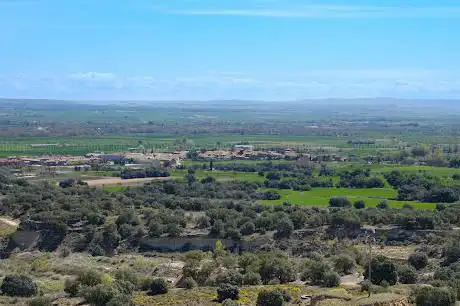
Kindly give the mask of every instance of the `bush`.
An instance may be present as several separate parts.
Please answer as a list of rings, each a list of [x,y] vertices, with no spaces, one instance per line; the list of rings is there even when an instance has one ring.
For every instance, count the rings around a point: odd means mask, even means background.
[[[448,281],[453,279],[455,275],[455,272],[451,269],[448,267],[442,267],[438,269],[437,269],[434,274],[433,277],[437,280]]]
[[[275,237],[278,238],[289,238],[292,233],[294,230],[294,226],[292,221],[288,218],[284,218],[280,220],[279,220],[277,224],[276,229]]]
[[[416,289],[416,297],[415,301],[417,306],[444,306],[455,305],[456,299],[455,295],[452,291],[447,288],[440,288],[428,286],[424,286]]]
[[[70,295],[72,297],[74,297],[78,295],[80,288],[80,283],[79,281],[70,279],[66,279],[64,285],[64,291]]]
[[[132,295],[135,289],[135,285],[132,283],[128,281],[124,280],[115,280],[117,281],[111,283],[116,287],[116,288],[121,295],[128,296]]]
[[[307,268],[303,271],[302,279],[305,280],[310,280],[312,285],[322,285],[323,283],[324,277],[327,273],[331,272],[331,268],[330,267],[326,262],[320,261],[313,261],[309,263]]]
[[[358,200],[354,202],[354,205],[353,203],[354,208],[359,209],[364,209],[365,207],[365,202],[362,200]]]
[[[222,302],[222,306],[239,306],[239,303],[238,302],[231,299],[227,299]]]
[[[150,285],[150,289],[149,294],[152,295],[166,294],[168,291],[168,286],[166,281],[162,278],[153,279]]]
[[[243,281],[243,275],[239,272],[235,270],[230,270],[223,272],[219,273],[216,277],[216,283],[217,285],[226,283],[229,284],[236,285],[234,286],[242,285]]]
[[[417,273],[415,269],[411,266],[407,265],[401,265],[398,270],[398,274],[399,282],[405,284],[415,284],[417,281]]]
[[[369,280],[365,280],[360,283],[361,292],[367,291],[368,292],[372,292],[372,286],[373,286],[371,282]]]
[[[103,281],[103,275],[100,273],[96,271],[92,270],[87,270],[80,272],[77,278],[77,281],[82,285],[91,287],[102,283]]]
[[[445,257],[444,264],[448,265],[457,261],[460,259],[460,242],[456,236],[448,241],[444,247],[443,252],[443,256]]]
[[[33,298],[33,299],[29,301],[28,305],[31,306],[52,306],[52,304],[53,300],[49,297],[44,296],[40,296],[40,297]]]
[[[243,277],[243,284],[246,285],[259,285],[261,282],[261,278],[259,273],[248,271]]]
[[[441,203],[437,203],[436,206],[436,210],[438,211],[442,211],[446,209],[446,205]]]
[[[115,272],[115,275],[114,275],[117,280],[121,280],[126,281],[136,286],[137,286],[138,282],[137,276],[132,272],[126,269],[120,269]]]
[[[295,280],[296,276],[296,272],[292,264],[289,260],[286,255],[280,252],[273,252],[269,253],[262,253],[259,255],[260,265],[258,271],[264,284],[276,279],[280,283],[286,283]]]
[[[244,223],[241,228],[241,234],[247,236],[245,235],[250,235],[254,233],[256,229],[254,223],[251,221],[247,221],[249,222]]]
[[[423,269],[428,263],[428,258],[426,254],[424,253],[413,253],[409,256],[408,260],[409,264],[418,270]]]
[[[353,270],[355,266],[355,261],[351,256],[347,255],[341,255],[336,257],[334,261],[334,265],[335,271],[341,274],[350,274]]]
[[[351,204],[350,200],[346,197],[334,197],[329,200],[329,206],[332,207],[337,207],[341,208],[346,207],[351,207]]]
[[[283,305],[285,301],[282,293],[278,290],[273,290],[267,291],[269,290],[264,290],[258,293],[256,304],[258,306],[281,306]]]
[[[376,207],[380,209],[387,209],[389,208],[388,201],[386,200],[384,200],[380,202]]]
[[[9,296],[28,297],[33,296],[37,294],[38,290],[36,283],[30,278],[26,276],[12,275],[7,275],[4,279],[2,284],[0,288],[2,293]]]
[[[118,293],[117,289],[113,286],[109,284],[99,284],[92,287],[85,287],[82,291],[85,301],[91,305],[96,306],[106,306],[110,301],[116,297]]]
[[[330,271],[325,274],[324,275],[321,284],[322,282],[322,286],[330,288],[337,287],[340,285],[340,277],[338,274],[338,273]]]
[[[398,278],[396,265],[387,258],[383,256],[378,256],[372,259],[371,266],[371,282],[374,284],[381,285],[384,281],[390,285],[396,284]],[[368,279],[369,270],[367,268],[364,273],[365,279]]]
[[[191,277],[188,277],[184,279],[183,283],[183,287],[187,289],[192,289],[198,286],[197,285],[197,284],[195,280]]]
[[[217,288],[218,302],[222,302],[227,299],[236,300],[240,299],[239,298],[239,291],[238,287],[230,284],[222,284]]]

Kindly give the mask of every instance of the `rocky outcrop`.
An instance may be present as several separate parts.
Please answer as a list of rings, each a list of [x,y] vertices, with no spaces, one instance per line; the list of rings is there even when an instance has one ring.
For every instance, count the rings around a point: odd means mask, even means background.
[[[2,257],[6,257],[15,250],[28,250],[37,249],[50,252],[57,249],[66,235],[67,231],[66,225],[52,222],[42,222],[30,220],[27,220],[20,223],[17,231],[9,236],[8,241],[2,249]]]

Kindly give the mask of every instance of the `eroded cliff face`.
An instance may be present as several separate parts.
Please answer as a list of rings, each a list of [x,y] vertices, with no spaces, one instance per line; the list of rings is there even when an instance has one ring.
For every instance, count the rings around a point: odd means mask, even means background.
[[[22,250],[20,251],[37,249],[43,251],[51,252],[57,249],[66,235],[67,230],[65,226],[55,223],[39,222],[27,220],[20,223],[17,231],[8,236],[3,238],[0,244],[0,257],[5,258],[9,256],[9,254],[15,250]]]

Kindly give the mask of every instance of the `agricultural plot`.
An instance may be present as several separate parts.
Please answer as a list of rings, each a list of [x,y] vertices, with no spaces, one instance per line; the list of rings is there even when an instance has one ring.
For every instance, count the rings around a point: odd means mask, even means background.
[[[223,160],[213,161],[213,166],[223,165],[240,164],[249,164],[247,165],[256,164],[270,162],[273,164],[284,164],[295,163],[295,161],[293,161],[281,159],[281,160],[262,161],[258,160],[257,161],[251,160]],[[184,166],[200,166],[205,165],[209,168],[209,161],[197,161],[187,160],[183,162]]]
[[[260,176],[256,173],[249,172],[244,172],[222,171],[195,171],[195,177],[199,180],[209,176],[221,181],[230,180],[237,180],[253,182],[263,182],[265,179],[265,177]],[[171,176],[176,179],[182,179],[188,172],[184,170],[174,170],[171,172]]]
[[[277,205],[287,202],[297,205],[318,206],[325,207],[329,205],[329,201],[331,197],[347,197],[353,202],[359,200],[365,201],[366,206],[376,207],[382,200],[387,200],[388,205],[393,208],[402,208],[405,204],[409,204],[418,209],[434,209],[436,205],[433,203],[409,202],[393,200],[397,195],[396,190],[389,188],[376,188],[364,189],[342,188],[314,188],[309,191],[276,190],[281,196],[281,198],[277,200],[264,200],[259,202],[264,204]],[[268,189],[260,189],[263,190],[270,190]]]
[[[112,185],[108,186],[104,186],[103,189],[104,191],[111,192],[119,192],[124,191],[127,187],[128,186],[118,185]]]
[[[456,168],[439,167],[429,166],[421,166],[417,165],[409,166],[398,166],[392,165],[390,166],[380,166],[372,167],[372,172],[377,173],[385,173],[390,172],[394,170],[398,170],[402,172],[415,173],[425,173],[430,174],[436,176],[450,176],[454,174],[460,174],[460,169]]]

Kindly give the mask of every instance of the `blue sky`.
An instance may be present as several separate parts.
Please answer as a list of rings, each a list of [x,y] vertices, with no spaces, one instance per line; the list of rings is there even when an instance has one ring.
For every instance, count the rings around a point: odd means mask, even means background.
[[[456,0],[350,0],[346,1],[330,0],[128,0],[0,0],[0,96],[8,97],[76,99],[140,99],[144,100],[253,99],[281,100],[340,97],[460,98],[460,3]]]

